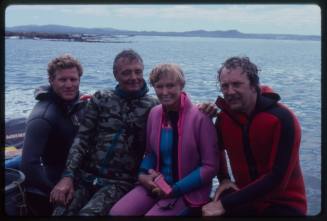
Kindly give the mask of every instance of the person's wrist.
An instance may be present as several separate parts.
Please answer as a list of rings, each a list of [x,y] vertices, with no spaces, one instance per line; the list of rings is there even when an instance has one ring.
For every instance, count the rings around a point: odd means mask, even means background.
[[[147,174],[147,170],[143,168],[140,168],[138,172],[138,176],[142,174]]]
[[[72,180],[74,177],[74,176],[73,172],[69,171],[64,171],[62,175],[62,178],[66,177],[70,177]]]

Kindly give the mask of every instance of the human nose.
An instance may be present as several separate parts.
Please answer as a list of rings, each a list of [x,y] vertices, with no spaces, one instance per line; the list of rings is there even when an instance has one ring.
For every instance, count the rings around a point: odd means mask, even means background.
[[[65,81],[65,86],[68,87],[72,87],[74,83],[72,82],[74,81],[68,80]]]
[[[228,87],[228,93],[230,94],[234,94],[235,93],[235,89],[232,85]]]
[[[162,94],[166,95],[167,93],[168,95],[168,89],[165,87],[163,87],[162,90]]]
[[[136,79],[137,77],[136,73],[134,72],[132,72],[130,76],[131,79]]]
[[[234,94],[236,92],[234,87],[231,85],[226,85],[225,87],[224,85],[223,92],[226,94]]]
[[[139,75],[137,71],[133,70],[135,71],[131,71],[130,76],[129,75],[130,79],[134,79],[133,80],[138,78]]]

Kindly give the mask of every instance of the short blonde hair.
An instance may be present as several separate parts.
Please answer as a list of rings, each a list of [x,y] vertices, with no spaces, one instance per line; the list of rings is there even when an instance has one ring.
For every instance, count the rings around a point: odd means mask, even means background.
[[[47,68],[48,73],[48,77],[51,81],[52,80],[55,78],[55,72],[59,70],[68,69],[76,67],[79,75],[79,77],[81,77],[83,73],[83,69],[82,66],[78,60],[71,55],[69,54],[64,54],[55,58],[48,63],[48,70]]]
[[[173,76],[174,78],[175,82],[179,82],[181,85],[183,89],[185,85],[185,80],[183,71],[182,70],[179,65],[175,64],[160,64],[156,66],[155,66],[150,73],[149,76],[150,85],[154,87],[155,83],[156,83],[165,76]]]

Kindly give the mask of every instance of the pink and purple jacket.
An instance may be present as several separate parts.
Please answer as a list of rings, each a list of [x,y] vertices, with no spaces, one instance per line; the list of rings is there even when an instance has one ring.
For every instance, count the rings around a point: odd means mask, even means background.
[[[178,181],[173,185],[173,189],[181,193],[190,207],[197,207],[201,206],[209,201],[209,197],[212,185],[212,180],[216,173],[218,168],[218,154],[217,137],[215,129],[211,119],[206,115],[200,112],[197,107],[193,106],[186,93],[182,92],[181,97],[181,104],[179,113],[178,128],[178,160],[177,167]],[[162,128],[164,127],[163,122],[165,115],[162,105],[157,105],[151,109],[148,119],[147,126],[147,146],[145,156],[141,165],[141,170],[147,170],[151,168],[159,172],[160,160],[160,137]]]

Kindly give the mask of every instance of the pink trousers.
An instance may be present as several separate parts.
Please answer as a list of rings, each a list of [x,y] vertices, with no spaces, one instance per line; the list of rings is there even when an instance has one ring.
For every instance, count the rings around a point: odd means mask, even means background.
[[[185,203],[183,197],[177,198],[157,199],[149,195],[147,190],[142,186],[137,186],[119,200],[112,208],[109,213],[110,216],[144,216],[142,215],[149,216],[177,216],[186,215],[189,209]]]

